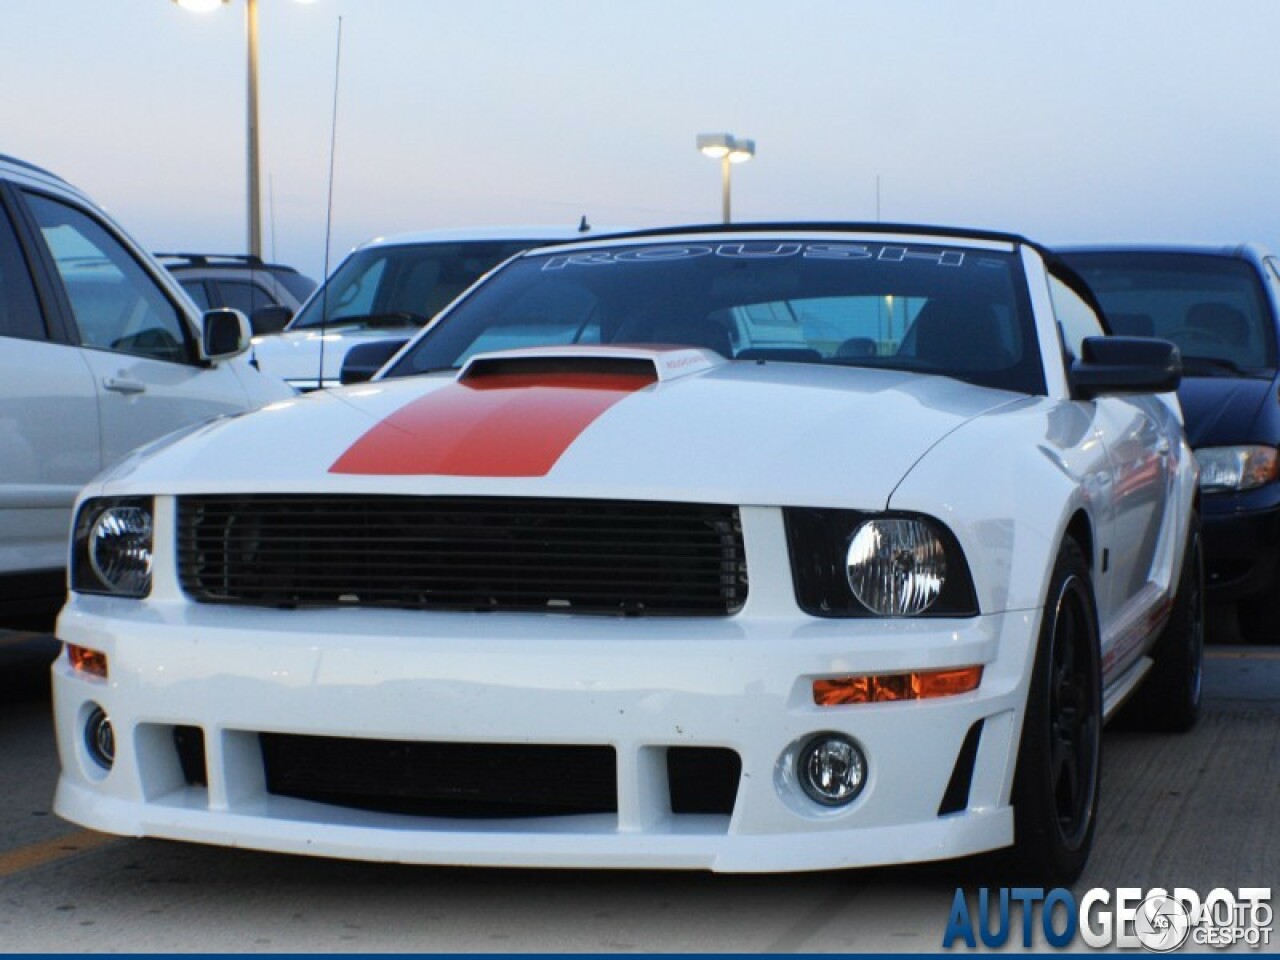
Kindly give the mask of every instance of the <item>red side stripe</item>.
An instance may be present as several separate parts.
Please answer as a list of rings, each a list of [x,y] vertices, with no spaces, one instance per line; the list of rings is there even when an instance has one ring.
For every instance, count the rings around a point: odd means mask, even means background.
[[[407,404],[360,437],[330,468],[330,473],[376,475],[429,475],[523,477],[546,475],[567,449],[600,415],[631,393],[655,381],[651,376],[586,373],[494,375],[449,385]]]

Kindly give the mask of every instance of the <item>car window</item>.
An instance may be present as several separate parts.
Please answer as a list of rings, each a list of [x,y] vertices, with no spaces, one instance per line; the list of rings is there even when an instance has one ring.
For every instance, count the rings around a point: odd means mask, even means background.
[[[210,299],[204,281],[196,280],[179,280],[180,284],[184,290],[198,306],[202,310],[206,310],[211,309]]]
[[[509,347],[586,343],[699,346],[738,360],[776,360],[892,368],[940,374],[1004,389],[1043,394],[1045,382],[1019,259],[1006,252],[918,245],[795,241],[791,240],[638,245],[526,256],[508,264],[444,316],[390,371],[392,377],[457,366],[478,352]]]
[[[0,336],[34,340],[47,340],[47,332],[26,263],[6,212],[0,207]]]
[[[316,283],[311,278],[295,272],[281,270],[272,272],[275,279],[290,292],[299,303],[305,300],[316,287]]]
[[[1092,307],[1077,293],[1056,277],[1050,276],[1050,291],[1056,317],[1066,350],[1074,358],[1080,358],[1083,341],[1088,338],[1106,335],[1105,331]]]
[[[220,302],[217,306],[240,310],[247,316],[251,316],[256,309],[276,302],[267,291],[250,282],[220,278],[216,282]]]
[[[1257,270],[1249,262],[1235,257],[1194,253],[1109,251],[1067,254],[1064,258],[1089,285],[1104,310],[1113,334],[1163,337],[1178,345],[1188,372],[1205,373],[1234,369],[1274,369],[1276,352],[1274,324]]]
[[[61,278],[82,341],[86,346],[168,361],[185,361],[190,354],[186,331],[177,307],[120,242],[95,220],[75,207],[42,195],[29,193],[26,198]]]
[[[431,318],[494,266],[536,242],[532,241],[472,241],[448,243],[400,244],[358,250],[340,265],[320,295],[312,299],[291,325],[291,329],[314,327],[348,318],[403,314],[407,321],[421,323]]]

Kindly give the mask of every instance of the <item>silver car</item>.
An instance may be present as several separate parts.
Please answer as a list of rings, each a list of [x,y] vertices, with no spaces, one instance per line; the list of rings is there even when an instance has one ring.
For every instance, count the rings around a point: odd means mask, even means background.
[[[284,383],[253,368],[244,354],[250,341],[247,319],[237,311],[217,310],[201,315],[169,274],[84,194],[53,174],[18,160],[0,156],[0,624],[44,624],[65,596],[65,569],[71,505],[80,489],[92,477],[139,446],[175,430],[223,414],[240,412],[293,394]]]

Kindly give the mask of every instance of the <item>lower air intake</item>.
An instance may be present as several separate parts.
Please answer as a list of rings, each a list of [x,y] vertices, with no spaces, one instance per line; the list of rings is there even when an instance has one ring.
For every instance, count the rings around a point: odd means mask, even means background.
[[[306,736],[264,733],[260,735],[268,793],[338,806],[419,816],[466,819],[521,818],[617,812],[616,757],[613,747],[398,741]]]

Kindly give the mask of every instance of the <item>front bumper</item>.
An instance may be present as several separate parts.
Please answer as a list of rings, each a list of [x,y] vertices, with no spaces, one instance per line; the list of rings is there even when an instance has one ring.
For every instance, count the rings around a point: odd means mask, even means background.
[[[1039,612],[1029,611],[960,620],[866,621],[739,617],[716,620],[450,614],[360,610],[276,611],[75,596],[59,620],[59,639],[106,653],[111,675],[104,681],[75,672],[64,654],[53,666],[54,703],[62,768],[54,810],[69,820],[100,831],[345,858],[431,864],[788,871],[945,859],[1008,845],[1014,840],[1009,794]],[[426,817],[372,811],[269,794],[259,734],[264,732],[350,738],[493,744],[608,745],[616,752],[617,812],[517,819]],[[972,693],[932,700],[823,708],[812,704],[811,681],[820,676],[933,669],[983,663],[983,684]],[[812,733],[843,732],[862,746],[868,761],[867,786],[850,806],[832,811],[809,801],[794,778],[794,752]],[[673,814],[666,777],[668,747],[729,748],[741,758],[741,777],[731,814]],[[967,733],[982,720],[967,796],[958,811],[938,813]],[[107,773],[89,755],[83,727],[95,704],[110,716],[117,744],[114,766]],[[197,727],[203,734],[208,784],[187,782],[174,745],[174,727]]]
[[[1244,493],[1205,493],[1201,503],[1207,586],[1210,600],[1227,601],[1254,596],[1275,590],[1280,564],[1280,483],[1275,483]]]

